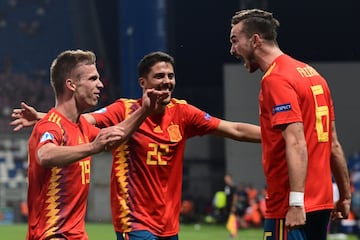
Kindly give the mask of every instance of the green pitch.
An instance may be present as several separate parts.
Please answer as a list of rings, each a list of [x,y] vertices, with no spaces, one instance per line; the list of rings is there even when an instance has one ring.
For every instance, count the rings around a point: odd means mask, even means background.
[[[221,239],[228,239],[228,233],[225,227],[226,226],[200,224],[200,225],[189,224],[191,225],[181,225],[180,233],[179,234],[180,240],[198,240]],[[87,230],[90,240],[101,240],[105,239],[109,240],[113,239],[115,240],[115,236],[113,228],[111,224],[91,223],[87,223]],[[25,239],[26,231],[26,225],[22,224],[15,224],[11,225],[0,225],[0,240],[20,240]],[[237,240],[262,240],[262,229],[247,229],[245,230],[240,230],[238,235]],[[354,240],[358,239],[355,236],[349,235],[346,240]]]

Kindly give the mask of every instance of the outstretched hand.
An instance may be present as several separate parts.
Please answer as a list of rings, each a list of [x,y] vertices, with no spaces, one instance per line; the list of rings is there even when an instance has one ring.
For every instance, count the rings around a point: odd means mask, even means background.
[[[170,94],[169,91],[161,90],[150,89],[146,89],[143,95],[142,100],[142,105],[148,108],[149,111],[155,111],[157,105],[161,104],[161,103],[164,99],[168,98]]]
[[[37,117],[37,113],[38,113],[36,109],[22,102],[21,104],[21,108],[15,109],[13,109],[11,116],[11,117],[16,119],[12,121],[11,120],[10,125],[14,127],[13,131],[18,131],[20,130],[24,127],[29,127],[35,125],[38,119]]]

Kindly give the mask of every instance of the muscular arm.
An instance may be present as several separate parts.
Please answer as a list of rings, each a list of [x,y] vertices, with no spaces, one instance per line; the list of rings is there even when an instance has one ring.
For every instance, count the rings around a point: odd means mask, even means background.
[[[219,125],[217,129],[215,130],[214,134],[218,136],[230,138],[234,140],[241,141],[260,143],[261,142],[261,138],[260,127],[256,125],[247,123],[237,122],[233,122],[222,120],[221,120]]]
[[[123,128],[124,134],[121,140],[118,145],[122,144],[124,141],[128,140],[131,135],[136,131],[147,117],[150,114],[154,111],[156,104],[160,103],[164,98],[168,97],[169,93],[165,91],[159,91],[152,89],[147,89],[143,94],[141,107],[139,108],[127,118],[120,123],[114,125]],[[82,115],[87,119],[88,122],[92,124],[96,124],[95,118],[89,114]]]
[[[297,194],[304,193],[307,170],[308,160],[307,146],[304,134],[303,124],[299,122],[289,124],[281,126],[282,134],[285,142],[287,167],[288,167],[288,173],[290,189],[290,192]],[[290,201],[287,214],[285,220],[285,225],[290,229],[294,227],[301,226],[305,224],[306,219],[305,210],[303,204],[303,199],[294,199],[300,204],[298,205],[290,206]]]
[[[134,112],[131,116],[122,122],[114,126],[109,127],[101,129],[99,134],[93,142],[84,144],[81,144],[77,146],[58,146],[54,144],[50,143],[46,144],[39,149],[37,154],[41,165],[46,167],[59,166],[64,166],[70,164],[90,155],[118,146],[125,142],[131,135],[141,124],[147,116],[149,112],[147,106],[140,108]],[[87,115],[87,117],[91,120],[91,115]]]
[[[332,146],[331,157],[330,161],[332,173],[334,177],[339,190],[340,198],[336,206],[335,212],[339,212],[334,215],[333,213],[333,218],[346,218],[348,215],[350,207],[351,197],[350,180],[346,162],[345,156],[341,145],[338,139],[334,120],[332,123]]]
[[[339,189],[340,195],[340,199],[350,199],[351,197],[349,176],[346,162],[344,153],[341,145],[338,139],[336,131],[335,122],[332,122],[332,142],[331,163],[331,169]]]
[[[147,89],[144,93],[142,101],[142,106],[134,112],[131,116],[120,123],[110,127],[103,128],[93,142],[76,146],[57,146],[54,144],[46,144],[38,150],[38,156],[41,164],[45,166],[66,165],[90,155],[105,150],[105,146],[112,148],[123,143],[134,133],[150,113],[154,110],[156,104],[168,96],[167,91],[159,91],[152,89]],[[88,114],[86,118],[94,123],[95,119]]]
[[[138,128],[146,118],[148,115],[148,111],[146,106],[142,106],[135,111],[127,118],[120,123],[116,124],[118,126],[122,127],[124,130],[124,136],[122,142],[128,139],[130,135],[138,129]],[[89,113],[85,113],[87,114],[82,114],[88,122],[94,125],[96,125],[96,121],[94,117]]]
[[[306,176],[307,171],[308,157],[306,141],[305,139],[303,125],[303,124],[298,122],[296,123],[292,123],[282,127],[282,134],[286,144],[286,158],[288,169],[289,181],[290,187],[290,191],[299,192],[304,192]]]
[[[53,143],[47,143],[40,147],[37,151],[37,157],[41,166],[47,167],[60,166],[65,166],[75,162],[93,154],[95,154],[105,150],[107,145],[119,142],[121,141],[123,134],[123,129],[118,126],[112,126],[112,127],[101,129],[99,133],[95,139],[91,143],[87,143],[81,144],[74,146],[59,146]]]

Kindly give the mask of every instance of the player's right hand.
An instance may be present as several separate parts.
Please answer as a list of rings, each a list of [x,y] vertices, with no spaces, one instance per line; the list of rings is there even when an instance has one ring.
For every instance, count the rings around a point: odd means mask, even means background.
[[[290,206],[286,215],[285,222],[285,226],[290,230],[294,228],[296,228],[304,226],[306,221],[306,215],[304,207],[300,206]]]
[[[162,104],[161,103],[164,99],[168,98],[170,94],[169,91],[165,90],[146,89],[143,95],[142,100],[142,106],[146,107],[150,112],[155,110],[158,104]]]
[[[105,128],[102,128],[99,133],[95,139],[92,143],[94,148],[94,152],[97,153],[103,151],[107,151],[112,149],[115,147],[119,146],[122,142],[125,133],[124,132],[124,128],[117,125],[109,127]]]
[[[11,116],[14,120],[10,122],[10,125],[14,127],[13,131],[18,131],[22,129],[24,127],[29,127],[35,125],[38,119],[37,116],[37,110],[23,102],[21,104],[21,108],[19,108],[13,109]]]

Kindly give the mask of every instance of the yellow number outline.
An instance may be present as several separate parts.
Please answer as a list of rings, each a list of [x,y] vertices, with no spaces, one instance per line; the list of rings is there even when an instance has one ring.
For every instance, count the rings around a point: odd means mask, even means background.
[[[81,174],[82,184],[89,184],[90,182],[90,173],[91,169],[90,164],[90,160],[87,160],[79,162],[79,164],[81,168]]]
[[[165,144],[160,144],[160,145],[156,143],[150,143],[149,142],[148,147],[152,149],[147,152],[147,161],[146,161],[148,165],[167,165],[167,161],[162,160],[162,156],[167,154],[169,151],[169,146]],[[152,160],[152,157],[153,155],[156,160]]]
[[[328,133],[329,127],[330,118],[329,115],[329,107],[327,106],[319,106],[317,100],[317,96],[325,93],[321,85],[315,85],[310,87],[313,93],[316,109],[315,108],[316,118],[316,129],[318,138],[318,142],[328,142],[329,140],[329,131]],[[325,125],[324,127],[322,119],[325,118]]]

